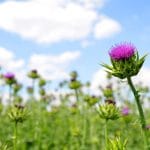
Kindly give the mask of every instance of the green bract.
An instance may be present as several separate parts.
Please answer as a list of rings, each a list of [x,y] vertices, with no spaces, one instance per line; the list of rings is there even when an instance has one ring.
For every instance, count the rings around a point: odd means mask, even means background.
[[[27,74],[29,78],[34,79],[35,79],[39,78],[39,75],[37,71],[36,70],[32,70]]]
[[[72,79],[76,79],[78,77],[78,73],[76,71],[72,71],[70,74],[70,76]]]
[[[22,123],[25,119],[26,120],[28,116],[28,112],[27,111],[23,106],[19,105],[16,106],[12,108],[11,108],[10,112],[8,114],[9,118],[16,123],[20,123],[18,122]]]
[[[121,141],[120,137],[116,137],[115,139],[111,139],[110,142],[110,150],[126,150],[127,140],[123,141]]]
[[[70,82],[69,84],[69,88],[72,89],[78,89],[82,86],[81,85],[80,81],[75,81],[77,80]]]
[[[115,105],[111,104],[107,104],[103,105],[100,105],[99,107],[99,111],[98,109],[100,117],[107,120],[116,120],[120,117],[120,113],[119,110]]]
[[[96,104],[99,100],[99,98],[95,96],[86,95],[85,94],[84,99],[88,104],[90,106],[92,106]]]
[[[112,75],[116,77],[119,77],[120,79],[124,79],[124,78],[133,76],[137,75],[141,68],[145,60],[146,55],[145,55],[141,58],[140,59],[137,51],[136,54],[131,57],[132,58],[121,60],[115,60],[111,59],[112,66],[105,64],[103,64],[101,65],[107,69],[106,71]]]
[[[46,85],[46,80],[45,80],[41,78],[40,79],[38,85],[39,83],[39,87],[42,87]]]

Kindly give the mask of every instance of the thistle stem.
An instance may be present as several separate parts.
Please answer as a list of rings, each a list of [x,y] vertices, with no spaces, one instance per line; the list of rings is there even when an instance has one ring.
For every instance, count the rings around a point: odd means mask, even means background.
[[[32,79],[32,86],[33,90],[32,97],[34,100],[35,88],[35,79]]]
[[[134,95],[138,109],[140,118],[141,127],[144,135],[145,145],[146,149],[145,147],[146,150],[150,150],[149,144],[148,141],[147,133],[146,128],[146,122],[143,109],[141,104],[140,101],[140,96],[138,92],[135,88],[132,81],[131,77],[127,77],[127,80],[130,87]]]
[[[76,88],[75,91],[76,101],[79,102],[79,98],[78,91]]]
[[[12,96],[11,92],[12,90],[12,85],[9,85],[9,104],[11,104],[11,100]]]
[[[108,131],[107,126],[108,120],[106,118],[105,123],[105,150],[108,150]]]
[[[17,122],[15,122],[14,131],[14,140],[13,143],[14,141],[13,150],[17,150]]]

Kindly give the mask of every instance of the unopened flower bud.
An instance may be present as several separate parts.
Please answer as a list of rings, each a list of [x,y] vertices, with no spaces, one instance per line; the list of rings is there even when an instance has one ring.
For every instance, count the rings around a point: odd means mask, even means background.
[[[37,70],[32,70],[28,73],[28,77],[34,79],[35,79],[39,78],[39,74],[38,74]]]
[[[23,108],[25,107],[21,105],[15,105],[15,107],[11,108],[10,112],[8,114],[9,118],[16,123],[16,124],[20,122],[21,123],[25,120],[27,119],[28,113],[26,109],[27,108]]]
[[[115,120],[119,118],[120,117],[120,113],[119,110],[115,105],[111,104],[107,104],[103,105],[100,105],[99,110],[98,109],[100,117],[107,120]]]
[[[69,83],[69,88],[72,89],[78,89],[82,86],[81,85],[80,81],[74,81]]]

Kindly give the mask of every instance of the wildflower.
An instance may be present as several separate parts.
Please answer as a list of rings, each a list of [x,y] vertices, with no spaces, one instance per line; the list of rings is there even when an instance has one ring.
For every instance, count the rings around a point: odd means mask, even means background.
[[[122,43],[120,44],[119,44],[115,46],[112,47],[109,53],[109,54],[111,58],[112,59],[117,61],[131,58],[135,53],[136,51],[136,49],[134,45],[130,43]]]
[[[5,80],[6,84],[10,85],[10,86],[15,83],[16,83],[15,76],[13,73],[7,72],[9,73],[4,74],[3,76]]]
[[[150,129],[150,125],[146,125],[145,129],[146,128],[148,131]]]
[[[4,78],[7,79],[14,79],[15,77],[16,76],[12,73],[8,72],[9,73],[4,74]]]
[[[122,115],[126,116],[127,115],[130,113],[130,109],[128,107],[124,107],[122,110]]]
[[[131,77],[137,75],[141,68],[145,60],[146,55],[141,58],[139,58],[138,52],[133,44],[129,43],[121,43],[123,44],[119,44],[111,48],[110,52],[109,53],[111,60],[112,66],[105,64],[101,64],[107,69],[106,71],[112,75],[121,79],[128,78],[126,77]]]

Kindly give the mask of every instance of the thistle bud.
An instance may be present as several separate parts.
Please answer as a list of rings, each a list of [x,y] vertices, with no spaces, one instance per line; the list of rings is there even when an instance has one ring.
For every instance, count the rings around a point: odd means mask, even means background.
[[[72,79],[76,79],[78,77],[78,73],[76,71],[72,71],[70,74],[70,76]]]
[[[37,70],[32,70],[28,73],[28,77],[32,79],[35,79],[39,78],[39,74],[38,74]]]
[[[116,120],[120,117],[120,113],[119,110],[115,105],[111,104],[107,104],[103,105],[100,105],[99,107],[99,111],[98,109],[100,117],[107,120]]]
[[[69,83],[69,88],[72,89],[78,89],[82,86],[81,85],[80,81],[73,81]]]
[[[111,139],[109,140],[110,144],[110,150],[126,150],[127,140],[127,139],[123,141],[119,138],[121,137],[117,137],[113,139]]]
[[[113,96],[113,90],[111,88],[107,88],[103,90],[103,93],[106,98],[112,98]]]
[[[28,113],[26,109],[26,107],[25,109],[23,105],[16,105],[12,108],[11,108],[10,112],[8,114],[9,118],[16,123],[16,124],[20,122],[21,123],[25,120],[27,119]]]
[[[22,85],[17,83],[16,82],[13,86],[13,90],[15,94],[16,93],[20,91],[22,87]]]
[[[46,85],[46,80],[45,80],[41,78],[40,79],[38,85],[39,83],[39,87],[42,87]]]
[[[45,89],[41,88],[40,90],[39,88],[39,94],[42,96],[44,96],[46,93]]]
[[[29,94],[33,94],[34,90],[33,87],[29,87],[31,86],[27,87],[27,91]]]
[[[99,98],[93,95],[94,96],[86,95],[85,94],[84,99],[88,104],[90,106],[92,106],[96,104],[99,100]]]

